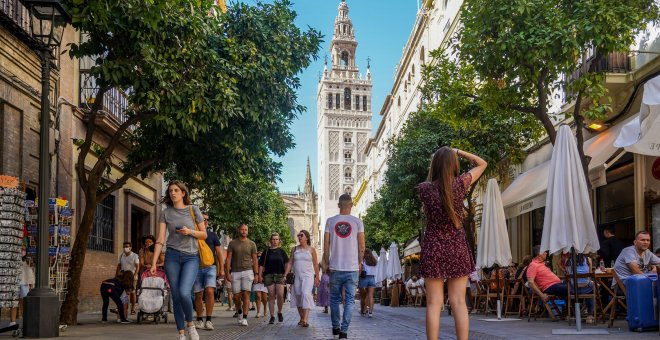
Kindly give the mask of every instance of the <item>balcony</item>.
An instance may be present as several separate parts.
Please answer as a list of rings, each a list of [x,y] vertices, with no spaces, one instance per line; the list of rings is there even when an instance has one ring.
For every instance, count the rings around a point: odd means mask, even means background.
[[[347,164],[353,164],[355,161],[351,158],[344,158],[344,163]]]
[[[27,8],[25,8],[19,0],[0,0],[0,21],[7,24],[12,28],[12,33],[19,35],[23,38],[29,39],[29,34],[30,30],[29,23],[30,17]]]
[[[354,183],[354,178],[352,177],[344,177],[344,182],[347,183]]]
[[[624,85],[628,82],[627,74],[633,71],[632,64],[632,58],[628,53],[620,52],[613,52],[599,62],[595,67],[595,72],[603,72],[607,74],[605,82],[608,89],[615,90]],[[564,104],[568,104],[567,99],[571,93],[567,91],[566,84],[570,84],[576,79],[580,78],[583,74],[587,73],[592,61],[595,57],[595,51],[591,49],[583,56],[578,68],[570,74],[564,75],[564,83],[562,92],[563,96],[562,100]]]
[[[349,149],[353,149],[354,147],[354,143],[350,142],[344,142],[344,148]]]
[[[127,94],[121,90],[112,88],[103,95],[103,102],[100,109],[99,114],[103,119],[103,123],[99,125],[103,128],[108,129],[110,133],[114,132],[119,126],[125,122],[128,118],[124,113],[129,105]],[[88,70],[80,69],[80,90],[79,107],[85,110],[90,110],[95,101],[98,90],[95,80]]]

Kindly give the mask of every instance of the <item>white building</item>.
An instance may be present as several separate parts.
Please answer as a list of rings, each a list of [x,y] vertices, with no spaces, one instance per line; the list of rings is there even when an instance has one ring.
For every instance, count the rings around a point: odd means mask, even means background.
[[[363,177],[367,169],[365,152],[372,126],[371,96],[372,88],[369,67],[364,77],[360,74],[356,61],[357,44],[352,22],[348,15],[348,5],[342,0],[338,8],[338,14],[335,20],[333,38],[330,46],[331,64],[328,69],[327,62],[318,86],[317,97],[317,121],[319,197],[318,211],[321,228],[325,228],[325,219],[338,213],[337,200],[342,193],[355,193],[356,178]]]
[[[354,199],[355,203],[354,213],[359,216],[364,215],[371,204],[378,196],[378,191],[383,184],[389,155],[387,145],[390,139],[399,135],[410,114],[418,110],[421,104],[421,95],[420,91],[422,66],[428,63],[432,63],[430,52],[439,48],[447,47],[449,38],[453,35],[459,21],[459,14],[463,0],[443,0],[439,1],[423,0],[417,14],[417,18],[394,74],[394,83],[391,91],[386,98],[380,111],[382,119],[376,133],[370,140],[365,151],[367,160],[367,170],[364,176],[358,178],[357,191]]]

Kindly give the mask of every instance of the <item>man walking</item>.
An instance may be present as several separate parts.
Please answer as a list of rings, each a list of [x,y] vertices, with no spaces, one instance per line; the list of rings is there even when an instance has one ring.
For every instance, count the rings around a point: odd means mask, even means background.
[[[134,276],[134,287],[137,287],[137,276],[139,265],[139,257],[137,253],[132,252],[132,246],[130,242],[123,242],[123,252],[120,256],[118,261],[117,272],[122,271],[131,271]],[[134,288],[130,293],[131,314],[135,314],[136,294]],[[126,305],[125,308],[125,313],[127,310]]]
[[[211,230],[208,226],[208,214],[203,214],[204,219],[204,223],[207,229],[207,237],[205,241],[211,250],[215,252],[215,264],[208,267],[200,268],[195,282],[193,288],[195,295],[195,308],[197,315],[197,321],[194,323],[197,329],[213,330],[214,328],[211,319],[214,307],[216,283],[217,275],[224,277],[224,263],[221,244],[220,240],[216,233]],[[203,308],[203,299],[204,299],[206,310],[206,316],[205,321],[202,316]],[[219,273],[216,271],[219,267]]]
[[[233,293],[237,297],[237,301],[242,301],[242,307],[237,303],[236,307],[238,314],[238,322],[240,325],[247,326],[247,314],[249,310],[250,300],[250,294],[253,282],[258,283],[260,282],[257,257],[257,248],[255,243],[247,238],[248,232],[248,225],[242,224],[238,227],[239,238],[233,240],[228,244],[227,253],[225,278],[232,283]]]
[[[330,303],[333,337],[341,339],[347,339],[348,328],[351,320],[355,294],[358,281],[358,274],[362,266],[365,244],[364,227],[362,221],[357,217],[350,215],[353,204],[351,196],[343,193],[339,198],[339,214],[327,219],[324,234],[324,263],[329,263],[330,273]],[[342,297],[342,291],[344,291],[344,305],[343,316],[341,316],[339,307]]]

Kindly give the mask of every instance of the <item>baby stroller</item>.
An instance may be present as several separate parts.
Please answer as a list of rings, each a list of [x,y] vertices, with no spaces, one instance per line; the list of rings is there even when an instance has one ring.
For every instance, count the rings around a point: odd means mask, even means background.
[[[139,310],[137,316],[137,323],[140,324],[148,316],[153,317],[154,323],[159,324],[161,320],[166,324],[168,321],[168,315],[164,309],[165,298],[169,296],[168,292],[169,286],[164,270],[158,269],[155,275],[151,275],[147,269],[141,276],[141,287],[138,291],[138,304]]]

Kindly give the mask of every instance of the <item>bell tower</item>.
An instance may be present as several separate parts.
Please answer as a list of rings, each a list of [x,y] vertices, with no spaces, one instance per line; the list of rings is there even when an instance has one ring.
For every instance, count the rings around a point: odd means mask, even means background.
[[[333,37],[329,47],[330,59],[329,66],[327,58],[319,81],[317,93],[317,135],[318,157],[318,210],[321,235],[327,218],[338,214],[337,202],[340,195],[344,193],[354,194],[359,186],[358,180],[365,174],[367,168],[365,152],[371,130],[371,97],[372,87],[370,66],[363,76],[357,64],[357,41],[352,21],[349,16],[349,8],[345,0],[341,0],[334,23]]]

